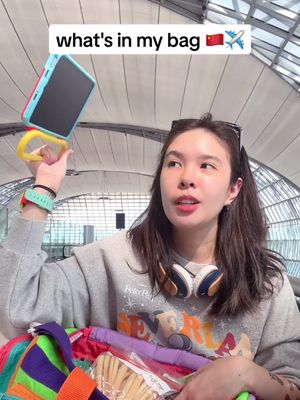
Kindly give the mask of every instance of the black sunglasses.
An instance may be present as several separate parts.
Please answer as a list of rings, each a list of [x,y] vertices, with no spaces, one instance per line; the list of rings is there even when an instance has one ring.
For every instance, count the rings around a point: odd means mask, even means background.
[[[228,127],[233,130],[237,137],[239,142],[239,148],[241,152],[242,146],[242,135],[243,129],[241,126],[234,123],[229,122],[225,121],[219,121],[224,125],[227,127]],[[200,119],[181,119],[177,120],[173,120],[171,126],[171,131],[179,122],[190,121],[200,121]]]

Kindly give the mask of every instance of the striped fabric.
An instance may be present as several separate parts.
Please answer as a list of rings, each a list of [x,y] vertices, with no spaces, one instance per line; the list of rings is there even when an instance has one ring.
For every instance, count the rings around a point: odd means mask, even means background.
[[[53,322],[48,324],[41,325],[37,328],[39,336],[29,340],[27,336],[18,343],[13,342],[11,347],[9,344],[0,350],[0,398],[6,399],[47,400],[64,400],[68,399],[77,400],[109,400],[105,396],[96,389],[97,383],[85,373],[81,368],[77,367],[72,358],[72,353],[70,339],[68,335],[73,333],[77,330],[73,328],[65,330]],[[83,364],[82,360],[78,360],[78,365]],[[13,370],[14,372],[8,380],[9,374]],[[2,378],[7,379],[5,384]]]

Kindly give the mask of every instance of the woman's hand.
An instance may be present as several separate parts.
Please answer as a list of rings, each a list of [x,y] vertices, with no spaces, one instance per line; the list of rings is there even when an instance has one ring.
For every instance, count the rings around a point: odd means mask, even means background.
[[[230,400],[234,399],[243,391],[248,391],[247,385],[252,369],[257,366],[252,361],[240,356],[231,356],[216,360],[197,371],[193,380],[187,384],[176,398],[176,400]]]
[[[62,180],[64,179],[67,167],[67,160],[69,155],[73,153],[73,150],[69,149],[57,155],[54,150],[48,145],[45,145],[32,152],[34,154],[38,154],[43,158],[42,161],[26,161],[27,166],[33,175],[36,179],[36,184],[40,184],[48,186],[52,189],[57,193],[59,190]]]

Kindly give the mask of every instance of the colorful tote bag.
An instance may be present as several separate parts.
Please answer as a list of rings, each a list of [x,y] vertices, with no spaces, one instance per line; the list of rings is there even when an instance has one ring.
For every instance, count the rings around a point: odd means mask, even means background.
[[[187,374],[211,362],[205,358],[182,350],[165,348],[101,327],[92,327],[80,329],[71,328],[65,330],[54,322],[44,324],[34,327],[34,338],[30,334],[18,337],[13,339],[0,349],[0,399],[5,400],[57,400],[105,400],[109,399],[97,388],[97,383],[85,372],[101,353],[105,353],[111,348],[117,348],[121,351],[133,351],[141,357],[152,360],[163,365],[170,375],[177,373]],[[255,400],[255,397],[245,392],[239,395],[237,400]]]

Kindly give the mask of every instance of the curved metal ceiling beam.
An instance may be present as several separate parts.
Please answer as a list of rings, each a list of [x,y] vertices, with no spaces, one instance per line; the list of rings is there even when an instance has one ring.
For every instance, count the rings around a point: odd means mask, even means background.
[[[152,128],[140,126],[123,124],[105,123],[81,122],[76,126],[82,128],[105,130],[124,133],[146,138],[160,142],[164,142],[168,134],[168,131]],[[21,123],[5,123],[0,125],[0,136],[13,135],[17,133],[24,132],[26,131],[26,127]]]

